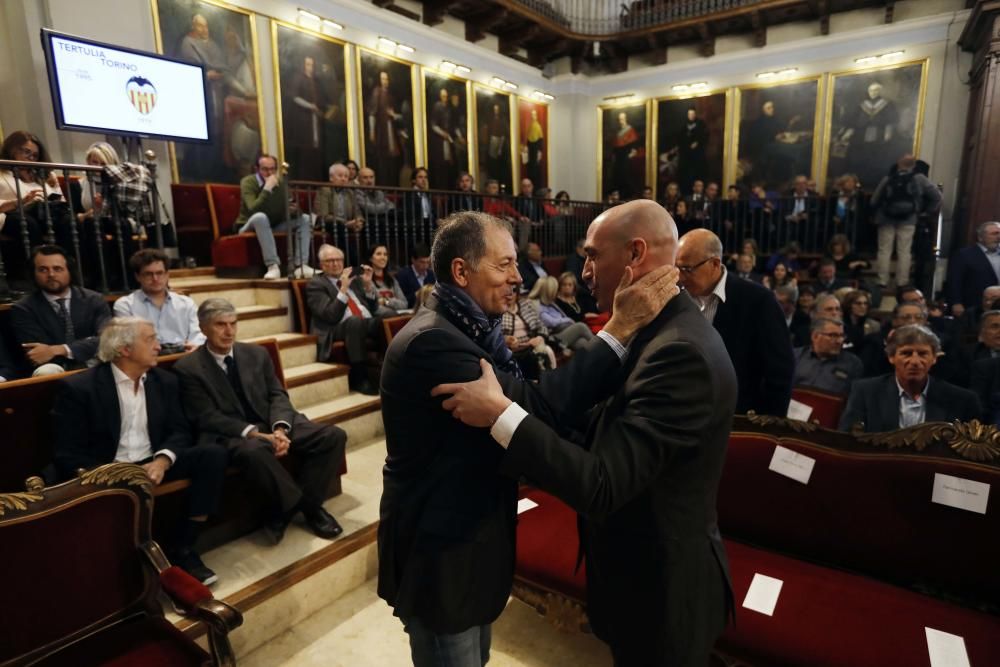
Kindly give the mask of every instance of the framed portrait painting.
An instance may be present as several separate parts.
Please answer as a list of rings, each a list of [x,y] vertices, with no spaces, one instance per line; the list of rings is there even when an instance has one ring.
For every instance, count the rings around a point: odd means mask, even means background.
[[[477,187],[483,191],[487,180],[494,179],[498,181],[503,191],[512,195],[513,177],[511,95],[483,86],[475,85],[474,90],[474,101],[477,155]]]
[[[726,117],[728,96],[725,90],[692,97],[678,98],[674,97],[660,98],[654,101],[655,157],[656,198],[661,199],[668,183],[676,181],[682,194],[691,194],[694,181],[699,180],[705,185],[713,181],[723,188],[726,151]]]
[[[358,47],[358,79],[360,90],[362,134],[362,164],[375,170],[377,184],[393,187],[411,187],[411,174],[416,166],[414,122],[414,95],[411,63]]]
[[[548,105],[519,97],[517,101],[517,111],[520,176],[531,180],[536,189],[548,186],[548,159],[549,149]]]
[[[648,148],[649,101],[625,106],[598,106],[599,126],[599,172],[598,191],[603,201],[613,192],[617,192],[620,200],[624,201],[641,197],[650,180],[647,162]]]
[[[737,159],[731,181],[748,191],[756,186],[780,193],[790,190],[795,177],[801,173],[812,180],[821,142],[817,134],[819,126],[819,100],[821,96],[821,79],[817,77],[805,80],[740,87],[737,91]]]
[[[467,81],[423,68],[422,75],[422,84],[425,113],[424,131],[426,163],[429,173],[430,187],[434,189],[456,190],[458,177],[461,172],[471,172],[469,141],[470,137],[469,90],[471,84]]]
[[[346,44],[325,35],[272,19],[271,26],[276,95],[278,101],[279,157],[289,163],[289,178],[304,180],[326,181],[330,164],[352,158],[349,145],[348,116],[350,107],[346,83]]]
[[[828,188],[833,187],[837,178],[846,174],[856,174],[864,190],[872,191],[904,153],[917,153],[919,149],[928,60],[904,63],[872,69],[831,74],[831,89],[828,97],[826,145],[823,176]]]
[[[254,15],[250,11],[212,0],[152,0],[154,30],[158,51],[165,55],[204,66],[206,71],[210,141],[206,144],[170,143],[174,181],[191,183],[208,182],[234,183],[251,172],[256,157],[266,144],[261,124],[262,108]]]

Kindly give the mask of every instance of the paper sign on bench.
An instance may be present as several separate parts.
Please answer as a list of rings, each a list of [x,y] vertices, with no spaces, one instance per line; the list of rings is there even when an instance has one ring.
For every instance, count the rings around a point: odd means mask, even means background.
[[[808,421],[813,411],[812,407],[801,402],[791,398],[786,416],[790,419],[802,421]]]
[[[769,470],[785,476],[804,484],[808,484],[816,459],[777,445],[769,465]]]
[[[745,608],[767,615],[772,616],[783,584],[782,580],[757,573],[753,577],[742,605]]]
[[[518,515],[529,510],[534,508],[538,506],[538,504],[529,498],[523,498],[518,501],[517,508],[517,513]]]
[[[938,630],[929,627],[925,627],[926,636],[931,667],[971,667],[963,637]]]
[[[943,474],[935,473],[932,497],[932,502],[983,514],[986,513],[990,488],[989,484]]]

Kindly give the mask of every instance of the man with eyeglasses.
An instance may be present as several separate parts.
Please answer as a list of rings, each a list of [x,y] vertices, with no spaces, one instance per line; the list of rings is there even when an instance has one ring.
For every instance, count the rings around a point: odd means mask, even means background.
[[[723,246],[718,236],[706,229],[695,229],[681,237],[675,263],[680,275],[679,283],[689,292],[705,317],[721,335],[735,369],[739,386],[736,412],[741,414],[753,409],[756,413],[785,417],[790,402],[794,367],[793,353],[784,314],[769,289],[727,272],[722,262]]]
[[[843,322],[837,319],[817,318],[811,323],[811,344],[794,350],[796,366],[793,382],[794,386],[814,388],[834,394],[847,395],[853,381],[863,376],[863,364],[856,356],[843,350],[843,344],[845,339]]]
[[[140,289],[118,299],[114,305],[115,315],[119,317],[138,316],[154,324],[162,355],[191,351],[205,342],[205,335],[201,332],[197,316],[197,306],[190,297],[169,290],[169,259],[163,250],[148,248],[136,252],[130,259],[130,265],[140,285]]]

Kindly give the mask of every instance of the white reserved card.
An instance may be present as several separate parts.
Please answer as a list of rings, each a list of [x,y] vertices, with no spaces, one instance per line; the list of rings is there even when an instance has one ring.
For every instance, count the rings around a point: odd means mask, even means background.
[[[925,627],[926,636],[931,667],[971,667],[964,642],[964,639],[960,636],[937,630],[929,627]]]
[[[743,607],[772,617],[783,584],[782,580],[757,573],[755,573],[743,602]]]
[[[943,474],[935,472],[932,497],[932,502],[983,514],[986,513],[990,488],[989,484]]]
[[[810,406],[791,398],[786,416],[790,419],[802,421],[808,421],[814,409]]]
[[[785,476],[804,484],[808,484],[812,472],[815,464],[815,459],[778,445],[775,450],[769,465],[769,470]]]
[[[517,513],[518,515],[529,510],[534,508],[538,506],[538,504],[529,498],[523,498],[518,501],[517,508]]]

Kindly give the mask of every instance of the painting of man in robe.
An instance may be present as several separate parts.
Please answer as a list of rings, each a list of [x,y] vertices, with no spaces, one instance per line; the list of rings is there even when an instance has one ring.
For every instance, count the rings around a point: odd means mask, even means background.
[[[518,114],[520,145],[520,156],[522,167],[522,177],[530,179],[536,188],[548,187],[548,106],[528,100],[518,99]]]
[[[513,165],[511,150],[511,136],[510,95],[489,90],[476,88],[474,93],[476,108],[478,160],[478,183],[483,184],[490,179],[496,179],[506,193],[512,193]]]
[[[609,193],[616,191],[622,201],[641,197],[647,180],[646,161],[647,104],[642,103],[634,106],[601,109],[601,146],[602,156],[601,193],[602,198],[606,198]]]
[[[828,186],[842,174],[855,174],[863,187],[871,191],[901,155],[917,151],[920,124],[919,109],[924,76],[925,62],[918,62],[878,70],[832,76],[831,128],[826,177]]]
[[[662,198],[668,183],[677,182],[682,193],[690,193],[695,180],[723,184],[726,99],[725,92],[686,99],[666,99],[657,101],[657,197]]]
[[[430,187],[434,189],[455,190],[459,172],[469,171],[467,91],[468,84],[462,80],[424,71],[425,107],[427,111],[425,130]]]
[[[214,182],[235,183],[251,171],[257,155],[261,150],[259,95],[256,76],[256,51],[251,24],[253,14],[234,8],[228,8],[200,0],[157,0],[154,7],[160,34],[159,51],[168,56],[204,66],[206,71],[210,142],[206,144],[175,143],[176,170],[180,182]]]
[[[349,159],[348,150],[348,122],[345,95],[345,45],[296,28],[274,22],[272,26],[278,54],[277,73],[281,112],[280,130],[282,134],[283,159],[290,164],[289,172],[292,179],[327,181],[327,169],[332,163]]]
[[[360,71],[359,76],[362,98],[362,120],[364,140],[364,164],[376,171],[377,184],[396,187],[411,187],[411,175],[415,167],[413,108],[413,94],[411,72],[412,65],[359,48]]]
[[[741,89],[736,182],[748,191],[754,186],[762,186],[765,190],[783,192],[791,189],[795,177],[800,174],[812,179],[812,159],[816,137],[815,119],[819,83],[817,79],[762,88]]]

